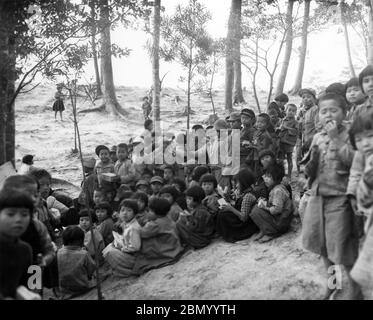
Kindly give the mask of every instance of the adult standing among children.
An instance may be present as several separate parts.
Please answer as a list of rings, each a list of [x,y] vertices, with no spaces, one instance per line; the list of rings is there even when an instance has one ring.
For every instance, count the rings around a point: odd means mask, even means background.
[[[227,121],[230,125],[231,131],[228,131],[228,137],[221,137],[222,143],[221,145],[222,149],[220,154],[222,158],[222,170],[221,172],[222,176],[220,181],[218,182],[222,189],[228,188],[228,193],[232,188],[231,181],[233,177],[239,172],[240,166],[240,156],[239,152],[240,146],[240,136],[241,124],[241,116],[240,112],[232,112],[229,117]]]
[[[240,135],[240,167],[253,167],[254,150],[251,145],[256,131],[254,125],[256,121],[256,117],[254,111],[250,109],[246,108],[241,110],[241,119],[242,127]]]
[[[55,113],[55,120],[57,120],[57,114],[59,111],[60,115],[61,121],[63,121],[62,117],[62,113],[65,109],[63,100],[63,96],[64,96],[62,92],[63,86],[63,84],[57,84],[56,87],[57,90],[54,97],[55,97],[55,101],[52,108]]]

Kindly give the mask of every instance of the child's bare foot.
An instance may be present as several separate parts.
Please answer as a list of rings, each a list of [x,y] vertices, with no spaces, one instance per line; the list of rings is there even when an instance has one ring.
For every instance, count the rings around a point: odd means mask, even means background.
[[[266,235],[265,235],[260,239],[257,241],[260,243],[265,243],[271,241],[273,238],[274,240],[274,237]]]
[[[255,236],[253,237],[253,241],[257,241],[263,237],[265,235],[261,232],[260,232]]]

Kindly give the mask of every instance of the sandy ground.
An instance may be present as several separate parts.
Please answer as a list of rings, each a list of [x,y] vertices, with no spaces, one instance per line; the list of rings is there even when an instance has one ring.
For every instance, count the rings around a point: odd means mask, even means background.
[[[290,233],[267,244],[258,244],[249,239],[235,244],[229,244],[217,239],[208,247],[197,251],[189,251],[176,264],[159,269],[153,270],[138,278],[118,279],[109,278],[103,282],[103,292],[106,299],[320,299],[326,282],[323,273],[322,262],[318,257],[303,250],[301,244],[299,223],[295,223]],[[30,153],[35,155],[35,165],[49,170],[54,178],[64,179],[76,186],[72,192],[77,193],[82,179],[82,172],[78,157],[71,152],[74,147],[74,128],[71,119],[71,106],[67,102],[63,123],[59,120],[55,121],[52,109],[54,88],[45,86],[40,86],[32,92],[16,99],[16,158],[18,167],[23,155]],[[79,114],[79,123],[84,155],[94,155],[94,148],[99,144],[105,144],[109,146],[123,142],[143,131],[143,120],[140,98],[146,94],[147,89],[122,87],[117,90],[119,101],[130,114],[127,120],[115,119],[104,113]],[[163,127],[175,132],[186,128],[186,117],[179,117],[180,112],[174,102],[175,95],[179,95],[182,100],[181,105],[185,105],[186,97],[179,91],[166,88],[163,92],[161,117],[163,121]],[[191,118],[191,125],[206,120],[212,109],[208,98],[192,96],[192,107],[196,112]],[[219,115],[224,117],[223,92],[217,92],[215,98],[216,108]],[[88,101],[78,100],[78,110],[88,109],[92,107]],[[78,299],[96,299],[96,291],[94,290]],[[291,102],[299,103],[299,98],[293,98]],[[249,107],[255,106],[250,103]]]

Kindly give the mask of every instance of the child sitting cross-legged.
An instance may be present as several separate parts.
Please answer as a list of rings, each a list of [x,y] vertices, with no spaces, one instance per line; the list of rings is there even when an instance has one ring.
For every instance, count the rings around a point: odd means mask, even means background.
[[[133,268],[133,272],[138,275],[143,273],[151,269],[156,268],[175,262],[181,255],[183,251],[177,232],[175,222],[168,217],[168,213],[170,208],[170,204],[167,200],[160,198],[155,198],[149,202],[149,213],[148,218],[149,220],[140,232],[141,238],[141,250],[136,256],[136,260]]]
[[[182,242],[188,246],[196,249],[205,247],[210,243],[214,232],[214,224],[212,215],[202,203],[203,199],[205,198],[205,194],[203,190],[200,186],[195,185],[189,188],[186,192],[186,200],[189,211],[182,211],[176,225]]]
[[[170,203],[171,207],[168,213],[168,215],[172,220],[176,222],[178,220],[180,212],[182,212],[183,211],[179,205],[177,204],[176,199],[177,199],[179,194],[176,188],[170,185],[165,185],[160,191],[160,196],[165,199]]]
[[[219,210],[219,205],[218,201],[221,197],[217,192],[216,190],[217,186],[217,181],[214,175],[210,174],[205,174],[201,177],[200,182],[200,184],[205,193],[205,197],[202,202],[202,203],[209,211],[213,216],[215,218]]]
[[[150,200],[154,198],[159,197],[160,195],[159,193],[164,184],[164,181],[162,177],[158,176],[153,176],[155,177],[152,177],[150,182],[152,193],[150,197]]]
[[[255,177],[252,171],[247,168],[242,168],[234,178],[236,182],[236,186],[235,190],[236,198],[233,206],[228,203],[222,205],[217,217],[216,225],[217,231],[223,238],[226,242],[234,242],[246,239],[253,235],[258,229],[250,217],[250,215],[257,199],[254,193],[253,186],[255,182]]]
[[[57,251],[57,255],[60,291],[63,297],[74,295],[85,292],[93,287],[92,277],[95,269],[95,263],[88,252],[82,247],[84,246],[85,234],[83,230],[78,226],[69,226],[62,232],[63,243],[63,247]]]
[[[95,246],[97,251],[99,257],[99,261],[102,262],[102,251],[105,247],[103,238],[101,234],[97,229],[92,226],[91,221],[89,217],[89,209],[82,209],[79,213],[79,226],[84,232],[85,236],[84,241],[84,245],[87,250],[94,259],[95,255]],[[94,240],[92,237],[91,230],[93,228],[93,234]],[[95,243],[92,242],[95,241]]]
[[[139,191],[149,195],[150,193],[150,185],[148,181],[144,180],[139,180],[136,184],[136,191]]]
[[[109,203],[107,202],[103,202],[98,204],[95,208],[95,212],[98,222],[96,223],[96,227],[97,229],[101,234],[103,238],[105,246],[106,246],[114,240],[113,237],[112,230],[113,232],[113,225],[114,223],[111,216],[112,216],[113,211]]]
[[[119,237],[114,239],[113,243],[109,244],[103,251],[103,255],[105,259],[111,267],[115,276],[124,277],[132,275],[132,269],[135,262],[135,253],[139,251],[141,247],[140,226],[136,218],[138,211],[138,206],[136,200],[132,199],[126,199],[121,202],[119,216],[120,224]]]
[[[264,183],[270,191],[268,201],[263,198],[259,198],[258,203],[253,209],[250,216],[254,223],[259,227],[260,231],[258,235],[253,239],[261,243],[267,242],[284,233],[289,229],[293,211],[292,201],[288,190],[281,182],[284,176],[284,170],[283,166],[275,164],[267,168],[263,176]]]

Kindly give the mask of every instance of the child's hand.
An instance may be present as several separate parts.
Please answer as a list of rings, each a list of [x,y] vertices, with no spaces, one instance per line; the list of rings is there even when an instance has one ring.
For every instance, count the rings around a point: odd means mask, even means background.
[[[37,257],[37,264],[41,267],[45,267],[47,265],[46,262],[46,261],[42,254],[38,254]]]
[[[265,199],[261,198],[260,198],[258,202],[258,208],[265,209],[267,208],[267,203]]]
[[[350,205],[355,215],[361,215],[358,210],[356,197],[352,196],[347,197],[349,198]]]
[[[225,204],[221,206],[221,210],[224,211],[228,211],[232,212],[233,207],[231,207],[233,206],[229,204]]]
[[[338,131],[337,122],[334,120],[330,120],[332,121],[328,121],[324,127],[325,130],[330,138],[331,139],[336,139],[338,136]]]

